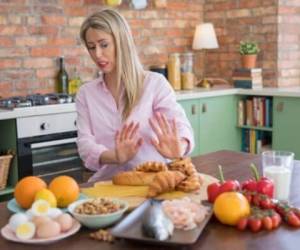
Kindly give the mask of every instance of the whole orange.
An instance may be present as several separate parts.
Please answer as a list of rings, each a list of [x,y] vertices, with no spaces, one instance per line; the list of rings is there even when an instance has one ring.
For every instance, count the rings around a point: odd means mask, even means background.
[[[47,186],[45,182],[40,178],[35,176],[29,176],[24,178],[23,178],[16,184],[14,192],[14,196],[17,202],[22,208],[26,209],[30,208],[34,200],[36,193]]]
[[[225,192],[218,196],[215,202],[213,207],[214,213],[218,220],[222,223],[227,225],[231,225],[233,226],[237,224],[240,219],[249,215],[250,213],[250,206],[248,201],[245,197],[245,196],[240,193],[236,192]]]
[[[77,183],[72,177],[66,176],[58,176],[51,181],[49,185],[49,190],[52,191],[55,196],[57,200],[57,206],[61,208],[67,207],[68,205],[78,199],[79,193],[79,187]]]

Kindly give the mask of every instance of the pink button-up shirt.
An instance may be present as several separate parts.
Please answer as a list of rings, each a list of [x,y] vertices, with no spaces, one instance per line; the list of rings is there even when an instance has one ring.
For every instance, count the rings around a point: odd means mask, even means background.
[[[155,161],[166,162],[167,160],[161,155],[157,151],[150,141],[150,137],[156,137],[149,124],[149,118],[153,117],[155,112],[160,112],[166,115],[168,119],[176,119],[179,136],[188,140],[189,144],[186,154],[190,153],[194,146],[193,130],[181,106],[176,102],[175,93],[168,82],[163,75],[152,72],[147,72],[144,82],[144,87],[142,97],[125,122],[122,119],[122,110],[124,103],[120,102],[120,107],[118,110],[115,100],[108,89],[102,77],[99,78],[85,84],[80,89],[76,98],[78,137],[77,142],[79,153],[86,167],[96,172],[90,181],[111,179],[114,174],[120,171],[130,170],[138,164],[148,161]],[[99,164],[99,157],[104,151],[115,148],[115,135],[118,129],[119,131],[125,123],[129,124],[132,121],[139,122],[139,135],[145,140],[135,157],[124,165],[108,164]]]

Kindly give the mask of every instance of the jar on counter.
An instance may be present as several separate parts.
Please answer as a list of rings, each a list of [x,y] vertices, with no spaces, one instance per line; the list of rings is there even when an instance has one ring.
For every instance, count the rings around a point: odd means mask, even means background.
[[[181,81],[182,89],[186,90],[190,90],[194,88],[194,83],[195,79],[193,71],[193,53],[189,52],[188,53],[184,53],[182,54],[181,73]]]
[[[168,64],[168,79],[174,90],[181,90],[181,82],[180,63],[180,54],[178,53],[173,53],[169,55]]]

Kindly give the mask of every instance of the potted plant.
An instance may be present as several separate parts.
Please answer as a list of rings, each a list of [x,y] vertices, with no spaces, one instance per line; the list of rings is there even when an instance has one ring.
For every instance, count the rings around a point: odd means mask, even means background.
[[[240,44],[239,51],[242,56],[242,66],[245,68],[255,68],[256,64],[257,54],[258,54],[260,50],[257,43],[256,42],[248,41],[241,41]]]

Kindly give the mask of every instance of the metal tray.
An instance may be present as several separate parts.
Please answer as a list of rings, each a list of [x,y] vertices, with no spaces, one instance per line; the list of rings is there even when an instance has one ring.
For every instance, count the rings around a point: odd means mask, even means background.
[[[113,228],[111,232],[114,237],[119,238],[130,240],[135,240],[147,243],[165,245],[187,245],[195,243],[203,230],[210,219],[213,213],[212,207],[207,204],[210,209],[208,214],[204,220],[195,229],[186,231],[182,230],[175,229],[173,235],[168,239],[164,241],[160,241],[152,238],[147,237],[142,234],[142,217],[144,213],[151,204],[151,200],[147,200],[133,211],[118,224]]]

